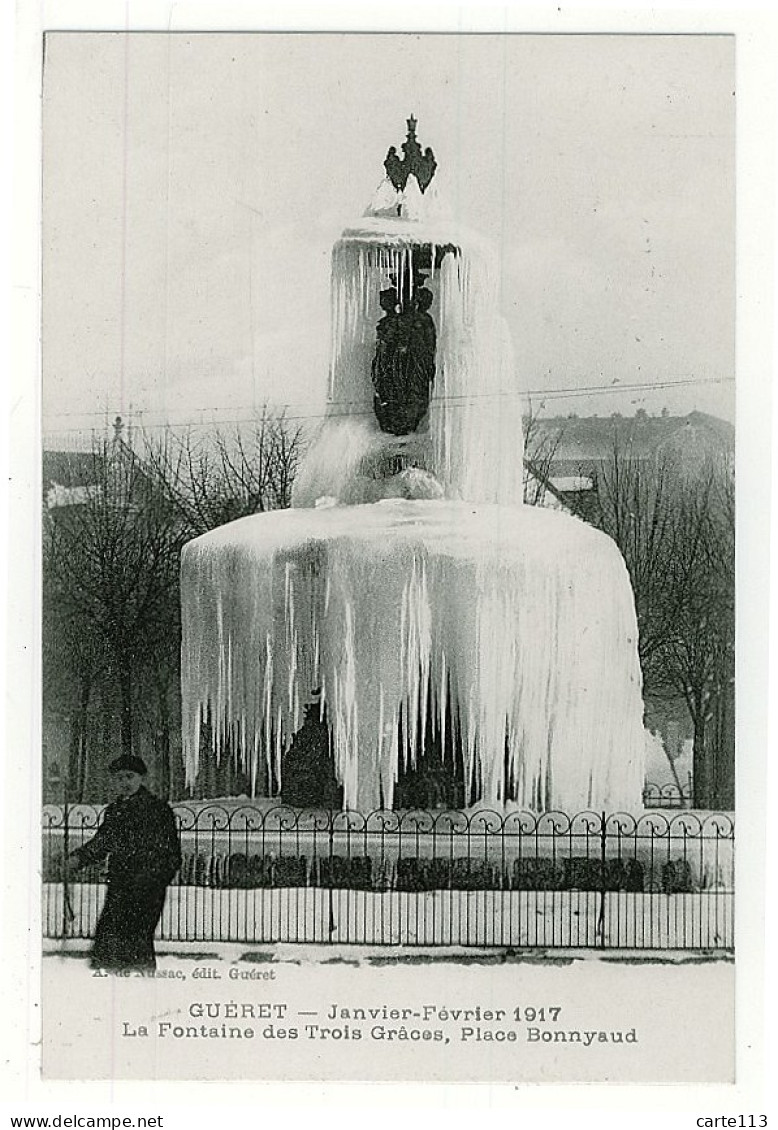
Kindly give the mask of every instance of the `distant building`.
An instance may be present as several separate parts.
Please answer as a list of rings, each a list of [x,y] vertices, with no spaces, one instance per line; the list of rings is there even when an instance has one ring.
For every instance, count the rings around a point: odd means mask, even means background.
[[[132,483],[133,501],[139,506],[153,499],[158,500],[160,496],[153,472],[149,470],[124,438],[121,420],[117,416],[111,440],[96,444],[92,450],[44,450],[42,454],[42,478],[44,506],[49,511],[71,506],[86,505],[91,501],[101,498],[103,493],[112,489],[112,481]]]
[[[44,504],[48,510],[76,504],[84,504],[102,490],[100,484],[104,476],[104,465],[102,457],[98,452],[56,451],[44,450],[42,457],[42,472]]]
[[[682,417],[638,415],[631,417],[551,417],[537,419],[536,426],[539,442],[555,443],[550,466],[550,477],[596,477],[597,471],[612,457],[615,441],[624,454],[639,460],[654,460],[660,452],[677,453],[685,464],[698,466],[705,459],[718,455],[733,456],[735,433],[734,424],[697,411]]]
[[[713,460],[723,458],[734,471],[735,428],[730,422],[696,411],[682,417],[650,416],[642,412],[632,417],[547,417],[534,420],[533,437],[525,457],[531,489],[525,492],[525,500],[543,505],[560,506],[589,521],[597,521],[597,481],[603,470],[612,460],[616,449],[625,458],[647,462],[665,458],[677,463],[680,476],[696,476]],[[532,484],[538,479],[542,481],[542,491]],[[534,458],[534,449],[542,453],[541,459]]]

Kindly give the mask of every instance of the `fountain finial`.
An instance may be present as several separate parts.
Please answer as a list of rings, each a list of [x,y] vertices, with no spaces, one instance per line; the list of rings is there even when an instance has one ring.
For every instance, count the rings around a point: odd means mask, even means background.
[[[416,137],[417,120],[413,114],[406,120],[407,128],[407,136],[402,145],[403,158],[399,157],[395,146],[391,146],[384,161],[387,176],[397,191],[404,191],[408,180],[411,175],[416,177],[420,189],[423,194],[434,176],[437,165],[432,149],[427,147],[423,152]]]

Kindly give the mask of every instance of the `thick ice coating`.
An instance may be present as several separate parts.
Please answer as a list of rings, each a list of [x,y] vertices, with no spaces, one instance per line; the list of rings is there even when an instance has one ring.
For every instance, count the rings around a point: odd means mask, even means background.
[[[293,488],[293,506],[312,506],[321,495],[354,501],[343,489],[371,456],[392,445],[393,438],[381,433],[374,414],[371,363],[376,347],[376,326],[381,316],[379,293],[393,279],[412,279],[412,256],[417,248],[428,248],[433,264],[427,284],[434,296],[431,313],[437,329],[436,373],[427,421],[413,437],[414,455],[442,484],[446,497],[493,503],[520,503],[523,485],[522,403],[515,377],[509,335],[499,311],[494,257],[477,237],[459,232],[454,243],[437,224],[370,218],[359,227],[346,230],[334,248],[332,260],[332,351],[327,412]]]
[[[283,757],[315,688],[321,688],[344,805],[364,811],[391,805],[400,768],[446,750],[445,729],[463,758],[468,803],[513,800],[530,809],[639,808],[643,777],[644,738],[634,603],[625,566],[612,540],[568,515],[523,506],[522,407],[497,294],[496,258],[477,240],[429,217],[431,193],[401,196],[385,181],[367,218],[336,242],[332,261],[333,336],[327,412],[294,484],[293,509],[236,521],[186,545],[182,565],[182,674],[184,755],[189,782],[197,776],[202,720],[207,713],[217,753],[228,747],[250,767],[253,779],[281,780]],[[375,418],[372,370],[382,287],[408,295],[423,277],[437,334],[429,409],[410,434],[385,434]]]
[[[431,715],[435,726],[449,725],[448,699],[458,704],[458,728],[472,800],[500,804],[510,790],[520,804],[533,809],[635,808],[642,787],[644,741],[635,613],[625,566],[612,540],[577,520],[539,508],[479,506],[453,501],[394,500],[361,506],[275,512],[239,520],[189,543],[182,558],[184,742],[189,777],[197,773],[201,716],[207,709],[214,721],[213,739],[219,748],[227,739],[255,771],[261,757],[280,775],[281,753],[299,725],[312,688],[319,686],[332,728],[337,777],[344,785],[344,805],[364,811],[391,805],[399,767],[420,757],[416,727],[398,722]]]

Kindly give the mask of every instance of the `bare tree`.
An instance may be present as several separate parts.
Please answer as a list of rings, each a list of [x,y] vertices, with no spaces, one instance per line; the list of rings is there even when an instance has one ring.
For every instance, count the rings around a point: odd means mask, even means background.
[[[666,639],[669,604],[668,599],[672,588],[673,490],[674,467],[670,461],[662,457],[648,461],[636,458],[622,440],[618,429],[614,428],[610,455],[596,476],[599,515],[597,524],[616,541],[626,563],[633,589],[639,628],[639,651],[645,677],[650,681],[652,666]]]
[[[52,559],[48,539],[44,535],[43,546],[42,610],[42,680],[44,701],[57,716],[70,718],[69,748],[65,776],[69,789],[69,798],[80,803],[85,799],[88,762],[89,711],[95,684],[102,668],[100,645],[92,632],[85,630],[80,618],[73,616],[52,572]]]
[[[693,797],[696,807],[732,804],[734,752],[732,716],[734,672],[734,485],[726,459],[710,459],[687,475],[678,459],[668,452],[646,460],[634,457],[615,429],[612,450],[597,479],[601,528],[616,541],[627,565],[634,593],[639,630],[639,652],[647,695],[681,697],[687,708],[693,731]]]
[[[558,426],[550,430],[543,426],[543,422],[530,401],[528,412],[523,421],[524,435],[524,503],[531,505],[544,506],[548,492],[552,490],[550,482],[552,465],[564,434],[564,426]]]
[[[735,592],[734,483],[726,467],[710,465],[692,490],[686,483],[673,508],[671,567],[666,637],[654,675],[656,682],[683,696],[693,725],[693,787],[696,806],[731,806],[734,799],[734,698]]]
[[[68,779],[71,799],[84,799],[88,776],[95,788],[100,765],[88,766],[90,747],[111,747],[117,730],[124,753],[151,746],[159,791],[168,795],[173,785],[177,725],[180,708],[180,552],[185,541],[237,517],[289,504],[292,483],[301,451],[301,430],[282,417],[263,413],[249,428],[200,438],[166,432],[161,441],[144,440],[141,457],[119,438],[96,444],[91,452],[80,456],[73,482],[60,482],[47,499],[43,527],[44,691],[48,705],[55,703],[72,720]]]
[[[99,676],[106,700],[114,696],[118,704],[121,750],[133,752],[138,702],[150,661],[159,651],[169,647],[171,634],[175,632],[175,615],[170,614],[177,604],[178,568],[181,540],[180,526],[139,461],[122,442],[99,443],[91,454],[90,486],[73,502],[44,511],[44,575],[47,604],[56,610],[55,630],[71,641],[72,654],[78,657],[82,714],[87,708],[92,682]]]
[[[217,431],[199,435],[191,429],[181,434],[167,428],[161,440],[147,437],[144,446],[144,461],[152,470],[161,490],[177,514],[188,536],[193,537],[243,516],[290,506],[292,485],[302,451],[302,428],[283,414],[275,415],[266,409],[247,426],[236,426],[231,432]]]

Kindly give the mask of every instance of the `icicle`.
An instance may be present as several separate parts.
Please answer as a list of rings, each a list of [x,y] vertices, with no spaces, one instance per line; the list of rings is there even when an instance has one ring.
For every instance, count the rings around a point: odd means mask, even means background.
[[[441,757],[445,756],[447,728],[447,712],[448,708],[447,685],[448,676],[445,652],[441,652],[440,661],[440,667],[439,720],[441,740]]]
[[[217,757],[229,737],[238,742],[256,788],[259,757],[264,758],[268,780],[280,780],[281,760],[315,686],[321,686],[320,709],[331,723],[335,768],[347,808],[391,805],[401,763],[412,765],[425,755],[427,717],[445,755],[447,740],[461,745],[467,798],[501,803],[511,790],[524,805],[635,807],[642,783],[643,732],[634,607],[624,564],[610,541],[573,518],[521,506],[523,489],[521,406],[507,334],[498,312],[494,263],[476,239],[456,239],[422,222],[371,217],[336,243],[332,257],[332,337],[327,414],[294,482],[294,510],[254,516],[190,542],[182,559],[182,729],[188,783],[197,775],[201,720],[208,716]],[[382,288],[394,281],[400,294],[413,287],[413,251],[429,247],[437,338],[436,369],[427,424],[401,441],[380,431],[373,410],[372,368]],[[384,500],[374,505],[357,505],[376,485],[370,470],[405,442],[418,462],[438,480],[445,498],[435,501]]]
[[[380,315],[379,294],[392,277],[401,294],[406,285],[413,289],[412,248],[422,245],[430,249],[431,267],[427,286],[435,290],[438,339],[436,374],[429,414],[429,431],[418,436],[425,450],[424,465],[442,483],[445,496],[480,502],[520,504],[523,490],[521,402],[505,327],[497,312],[497,286],[494,270],[478,241],[468,237],[457,248],[420,224],[386,221],[379,232],[374,225],[345,234],[332,251],[333,335],[327,415],[301,469],[293,493],[294,505],[311,506],[323,495],[350,502],[348,482],[357,472],[362,456],[387,444],[373,417],[371,367]],[[437,266],[438,249],[448,248]],[[349,455],[349,467],[343,467],[343,453]]]
[[[253,799],[257,793],[257,786],[259,762],[260,754],[259,750],[260,740],[260,732],[256,731],[254,737],[254,742],[249,766],[250,770],[250,794]]]
[[[461,744],[469,798],[473,780],[481,782],[477,799],[498,803],[512,781],[520,802],[535,805],[539,798],[565,808],[594,804],[634,808],[642,783],[643,740],[636,624],[626,570],[612,541],[577,520],[538,508],[475,508],[465,503],[389,501],[374,506],[265,514],[214,531],[186,546],[182,574],[184,654],[195,658],[184,663],[184,743],[190,782],[197,773],[200,718],[210,716],[215,751],[220,752],[231,727],[256,781],[256,759],[264,757],[270,779],[280,777],[281,758],[316,682],[332,729],[336,768],[348,806],[375,807],[381,792],[389,804],[402,761],[412,765],[425,755],[425,723],[429,713],[445,750],[451,711]],[[404,717],[402,750],[396,741],[400,716]]]

